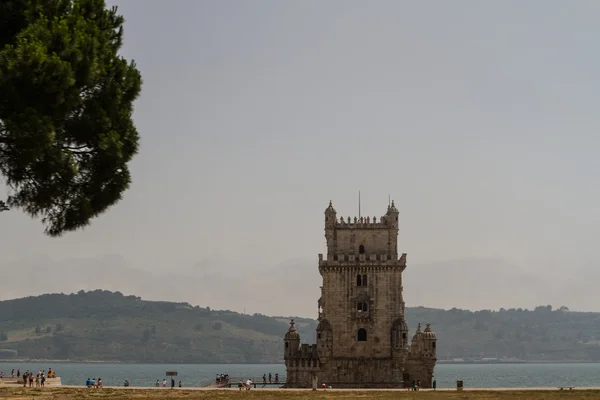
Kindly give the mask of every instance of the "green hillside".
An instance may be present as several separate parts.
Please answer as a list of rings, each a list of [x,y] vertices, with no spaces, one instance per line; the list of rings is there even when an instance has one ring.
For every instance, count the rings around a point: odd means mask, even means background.
[[[68,295],[52,294],[0,302],[0,357],[7,358],[15,354],[19,358],[120,361],[128,362],[253,363],[282,362],[282,337],[288,328],[289,317],[269,317],[262,315],[246,315],[228,311],[218,311],[182,303],[147,301],[113,292],[97,290]],[[528,360],[564,361],[587,360],[600,361],[600,325],[600,313],[579,313],[566,310],[552,310],[549,305],[530,311],[525,310],[487,311],[445,310],[422,308],[407,308],[407,318],[412,334],[417,323],[430,321],[438,337],[438,359],[495,357]],[[315,336],[316,320],[295,317],[303,341],[313,343]]]

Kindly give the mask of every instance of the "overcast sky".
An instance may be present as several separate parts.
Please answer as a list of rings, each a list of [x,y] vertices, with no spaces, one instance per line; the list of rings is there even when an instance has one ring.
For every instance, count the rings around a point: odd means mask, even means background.
[[[469,308],[532,307],[541,304],[599,311],[597,296],[600,266],[597,243],[600,236],[599,77],[600,1],[358,1],[110,0],[126,18],[123,56],[135,60],[144,77],[143,92],[136,104],[135,121],[141,136],[140,154],[132,162],[133,185],[122,201],[83,230],[52,239],[43,235],[43,225],[17,210],[0,214],[0,299],[51,292],[103,288],[153,299],[185,301],[218,309],[315,317],[319,290],[318,253],[324,253],[323,213],[330,199],[343,217],[358,214],[358,190],[362,191],[362,215],[383,216],[390,194],[400,211],[400,251],[409,253],[404,285],[407,305]]]

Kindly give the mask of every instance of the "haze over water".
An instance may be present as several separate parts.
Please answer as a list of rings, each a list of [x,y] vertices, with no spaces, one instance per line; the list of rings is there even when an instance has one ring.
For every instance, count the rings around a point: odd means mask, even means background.
[[[345,0],[288,2],[110,0],[126,18],[124,56],[135,59],[144,77],[143,93],[136,105],[135,120],[142,137],[140,153],[132,163],[133,184],[120,203],[83,230],[55,240],[44,236],[42,224],[17,211],[2,213],[0,235],[1,273],[21,272],[0,281],[0,299],[102,288],[159,300],[184,301],[213,308],[269,314],[315,316],[320,283],[316,254],[324,252],[323,211],[331,199],[340,216],[357,215],[357,192],[361,190],[363,215],[381,217],[391,195],[400,211],[400,251],[409,254],[404,286],[407,306],[456,307],[474,309],[567,305],[571,310],[598,310],[596,288],[600,275],[596,239],[600,234],[598,133],[599,55],[591,50],[600,40],[600,3],[593,1],[410,2]],[[44,279],[30,279],[43,271]]]

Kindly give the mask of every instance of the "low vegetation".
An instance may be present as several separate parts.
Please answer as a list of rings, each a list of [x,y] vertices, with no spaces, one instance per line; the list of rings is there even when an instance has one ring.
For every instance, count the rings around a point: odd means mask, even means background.
[[[324,400],[341,398],[346,399],[374,399],[378,400],[407,399],[460,400],[467,399],[471,400],[482,399],[488,400],[503,399],[541,400],[554,399],[597,399],[600,395],[600,391],[596,390],[554,391],[472,391],[464,392],[448,391],[426,392],[388,391],[321,391],[315,392],[304,390],[300,391],[288,390],[254,390],[240,394],[237,390],[200,391],[178,390],[125,390],[107,389],[97,390],[66,388],[48,390],[6,389],[0,388],[0,399],[7,400],[16,400],[36,398],[41,400],[109,399],[114,400],[153,399],[220,400],[237,399],[241,396],[245,399],[268,400],[292,400],[313,399]]]
[[[258,314],[246,315],[230,311],[215,310],[183,303],[149,301],[115,292],[98,290],[89,292],[81,291],[75,294],[51,294],[0,302],[0,358],[30,358],[81,361],[90,360],[132,362],[199,363],[277,363],[282,361],[282,338],[288,327],[289,317],[270,317]],[[438,337],[438,360],[500,358],[533,361],[600,361],[600,313],[569,312],[564,306],[554,311],[551,306],[540,306],[533,310],[468,311],[455,309],[445,310],[418,307],[406,309],[406,317],[413,334],[417,323],[430,321]],[[297,327],[304,341],[311,343],[315,340],[316,320],[296,317]]]

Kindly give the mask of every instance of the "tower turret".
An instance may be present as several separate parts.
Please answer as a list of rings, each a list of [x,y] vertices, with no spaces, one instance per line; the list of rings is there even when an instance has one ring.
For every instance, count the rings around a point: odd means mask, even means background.
[[[429,322],[427,322],[426,327],[423,332],[421,339],[423,343],[423,357],[430,359],[436,359],[436,344],[437,340],[436,335],[432,330]]]
[[[426,322],[426,328],[421,332],[421,325],[419,322],[417,330],[415,334],[412,339],[411,348],[411,356],[416,359],[436,360],[436,344],[437,340],[436,335],[432,330],[430,324]]]
[[[317,349],[319,357],[325,363],[330,356],[331,358],[333,347],[333,334],[331,325],[327,319],[321,320],[316,329],[317,333]]]
[[[399,212],[395,205],[394,200],[392,200],[391,204],[388,208],[385,217],[386,223],[388,227],[389,231],[389,237],[388,252],[392,258],[397,259],[398,255],[397,238],[398,238],[399,224],[398,220],[399,218]]]
[[[335,226],[337,213],[333,206],[332,205],[332,201],[330,201],[328,206],[325,211],[325,224],[326,228],[332,228]]]
[[[332,207],[332,202],[330,201],[328,206],[325,211],[325,235],[327,247],[327,259],[329,259],[336,253],[335,232],[335,228],[337,216],[336,210]]]
[[[300,334],[296,331],[295,324],[293,319],[291,319],[289,328],[287,332],[284,337],[284,360],[288,360],[296,356],[299,350],[300,346]]]
[[[388,222],[392,228],[397,228],[399,227],[398,220],[399,212],[395,205],[395,203],[393,199],[390,206],[389,206],[386,214]]]

